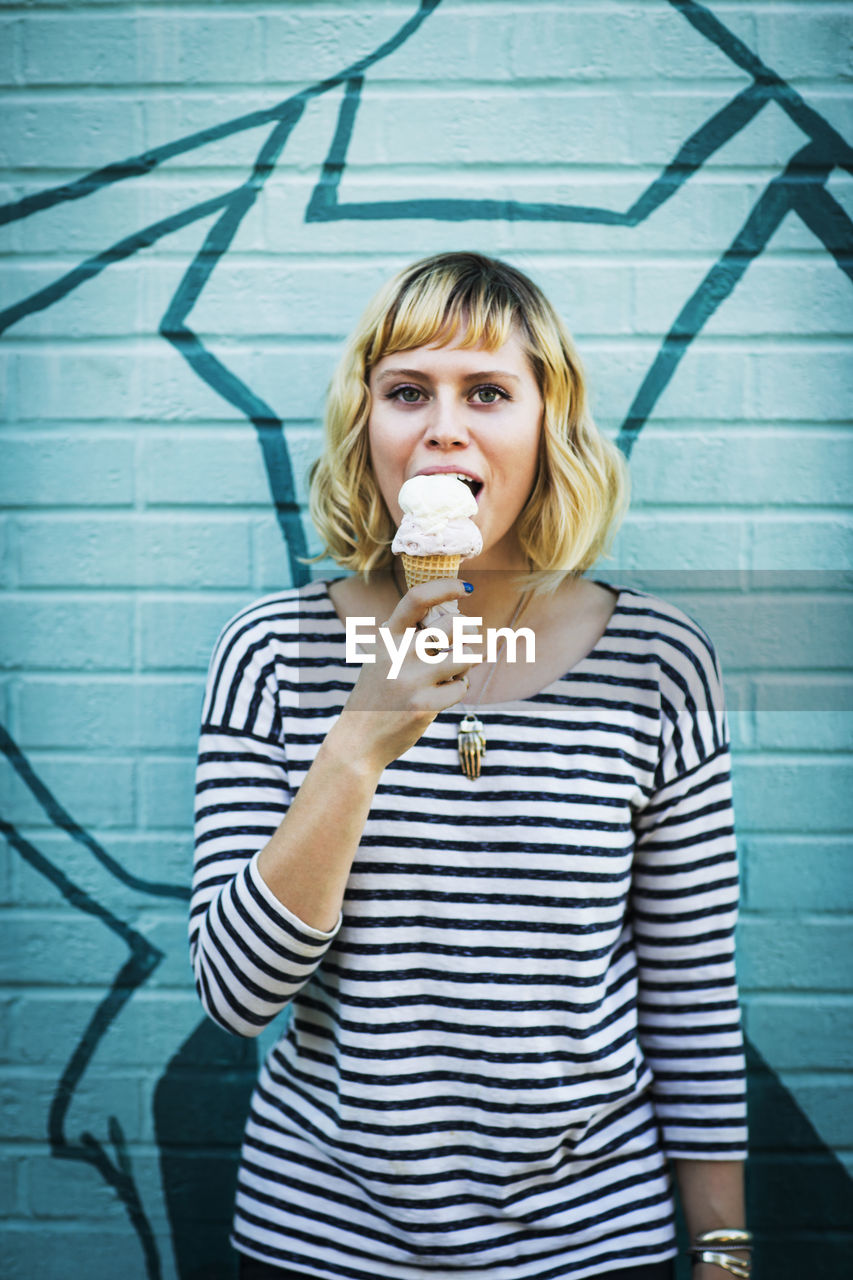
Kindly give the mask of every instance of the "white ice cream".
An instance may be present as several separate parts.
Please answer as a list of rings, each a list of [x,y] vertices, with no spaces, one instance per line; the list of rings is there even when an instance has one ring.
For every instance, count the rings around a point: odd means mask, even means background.
[[[398,501],[404,514],[392,545],[392,553],[417,556],[432,555],[459,555],[465,557],[479,554],[482,549],[482,536],[470,517],[477,513],[477,502],[468,486],[451,473],[414,476],[405,482],[399,492]]]

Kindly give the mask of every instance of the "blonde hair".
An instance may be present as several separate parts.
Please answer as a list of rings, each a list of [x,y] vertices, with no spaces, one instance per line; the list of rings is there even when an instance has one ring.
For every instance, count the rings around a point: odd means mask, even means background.
[[[391,563],[390,545],[396,528],[374,479],[369,453],[370,371],[385,355],[429,345],[500,348],[514,329],[520,334],[543,401],[544,412],[537,471],[532,490],[518,520],[518,537],[531,571],[530,584],[546,590],[566,573],[582,573],[604,553],[628,503],[628,472],[622,453],[598,432],[588,409],[583,371],[571,337],[541,290],[521,272],[502,262],[472,252],[450,252],[420,260],[393,277],[370,302],[345,348],[327,393],[325,450],[311,469],[310,511],[328,552],[340,565],[366,574]]]

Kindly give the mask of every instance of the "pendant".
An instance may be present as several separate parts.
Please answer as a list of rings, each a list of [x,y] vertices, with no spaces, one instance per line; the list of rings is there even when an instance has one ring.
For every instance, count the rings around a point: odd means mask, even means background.
[[[459,758],[462,771],[469,780],[474,780],[480,776],[482,759],[486,750],[486,740],[482,723],[474,714],[466,713],[459,725],[457,737]]]

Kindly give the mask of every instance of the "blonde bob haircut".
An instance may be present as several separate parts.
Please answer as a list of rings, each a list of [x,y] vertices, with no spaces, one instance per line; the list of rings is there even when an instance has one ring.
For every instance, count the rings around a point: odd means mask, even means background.
[[[368,423],[371,408],[370,371],[385,355],[429,345],[500,348],[514,330],[520,334],[543,400],[544,411],[536,478],[518,521],[518,535],[531,572],[526,582],[540,590],[557,585],[565,573],[582,573],[605,552],[627,506],[628,472],[622,453],[598,432],[589,412],[582,368],[571,337],[541,290],[522,273],[507,264],[473,252],[449,252],[420,260],[393,277],[370,302],[349,340],[332,379],[327,397],[325,450],[311,470],[310,511],[328,552],[341,566],[367,574],[390,564],[395,525],[376,484],[369,454]]]

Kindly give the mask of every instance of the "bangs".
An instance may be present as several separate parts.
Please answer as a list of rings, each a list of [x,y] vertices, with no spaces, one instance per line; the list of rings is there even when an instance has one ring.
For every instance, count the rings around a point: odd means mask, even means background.
[[[506,282],[494,277],[485,279],[481,268],[467,272],[447,268],[407,276],[401,282],[398,294],[385,314],[384,322],[376,329],[371,347],[366,354],[368,371],[385,355],[426,346],[445,346],[456,343],[465,349],[482,345],[486,350],[496,350],[508,340],[514,324],[518,324],[526,333],[518,298]]]

